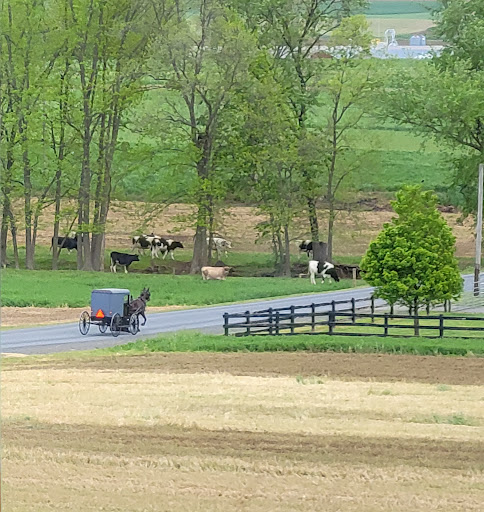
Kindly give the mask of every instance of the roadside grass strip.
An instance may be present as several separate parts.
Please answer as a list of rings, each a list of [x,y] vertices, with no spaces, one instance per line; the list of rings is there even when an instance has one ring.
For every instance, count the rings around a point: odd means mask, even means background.
[[[96,350],[96,354],[126,354],[160,352],[196,352],[200,351],[215,352],[271,352],[284,351],[291,352],[300,351],[323,352],[364,353],[377,353],[427,355],[434,355],[480,357],[484,357],[484,339],[469,340],[450,338],[431,340],[424,338],[382,338],[371,336],[354,337],[350,336],[307,335],[281,336],[254,336],[240,337],[213,335],[198,333],[181,332],[175,334],[139,341],[104,349]]]

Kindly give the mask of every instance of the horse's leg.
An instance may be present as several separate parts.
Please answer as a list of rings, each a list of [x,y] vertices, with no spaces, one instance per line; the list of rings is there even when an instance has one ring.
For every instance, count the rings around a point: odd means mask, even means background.
[[[142,325],[145,325],[147,320],[145,315],[143,311],[142,310],[139,314],[143,317],[144,321]]]

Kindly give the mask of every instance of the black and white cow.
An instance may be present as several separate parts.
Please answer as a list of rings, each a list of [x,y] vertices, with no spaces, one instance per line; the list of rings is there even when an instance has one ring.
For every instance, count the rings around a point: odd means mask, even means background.
[[[309,261],[309,270],[310,280],[311,284],[316,284],[315,275],[320,274],[322,278],[322,284],[327,276],[331,282],[331,277],[337,282],[341,281],[332,263],[326,261],[322,262],[314,260]]]
[[[71,250],[77,250],[77,243],[78,241],[77,234],[73,237],[67,237],[69,236],[64,237],[58,236],[57,240],[57,244],[60,249],[66,248],[70,254]],[[54,237],[52,237],[51,244],[51,250],[53,249],[54,241]]]
[[[299,251],[302,252],[306,252],[309,258],[313,250],[313,244],[311,240],[302,240],[304,241],[300,241],[299,247]]]
[[[158,252],[162,252],[164,260],[166,258],[167,254],[171,254],[171,259],[174,260],[174,256],[173,253],[175,249],[179,248],[184,249],[182,242],[176,241],[171,239],[167,239],[160,237],[158,239],[160,243],[156,245],[156,256],[158,256]]]
[[[142,251],[143,255],[147,249],[150,251],[153,257],[155,247],[159,244],[159,237],[158,237],[152,233],[151,235],[137,235],[132,237],[132,250],[137,252],[139,255]]]
[[[232,247],[231,242],[221,237],[213,237],[212,240],[212,249],[217,251],[217,259],[220,260],[221,258],[222,253],[224,253],[226,258],[228,256],[228,252],[227,249],[231,249]],[[210,241],[210,239],[208,236],[207,239],[207,245]]]
[[[115,252],[111,252],[110,255],[111,264],[110,265],[110,270],[116,274],[116,268],[117,264],[121,265],[125,267],[125,273],[129,273],[127,269],[134,261],[139,261],[139,256],[130,254]]]

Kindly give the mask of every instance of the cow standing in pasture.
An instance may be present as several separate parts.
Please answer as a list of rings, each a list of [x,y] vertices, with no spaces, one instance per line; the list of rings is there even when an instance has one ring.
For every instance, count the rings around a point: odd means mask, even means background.
[[[221,237],[213,237],[212,240],[212,249],[216,251],[217,253],[217,259],[220,260],[221,258],[222,253],[224,253],[225,257],[228,257],[228,253],[227,249],[231,249],[232,247],[231,242]],[[210,238],[208,236],[207,238],[207,244],[211,243],[210,242]]]
[[[64,237],[58,236],[57,239],[57,246],[62,250],[63,248],[67,249],[69,254],[72,250],[77,250],[77,246],[78,238],[76,233],[74,237],[70,237],[68,236]],[[54,242],[54,237],[52,237],[51,242],[51,246],[50,250],[52,251],[53,250]]]
[[[312,284],[316,285],[316,281],[315,279],[316,275],[320,274],[322,278],[322,283],[324,283],[326,276],[331,282],[331,277],[337,282],[341,281],[332,263],[326,261],[322,262],[314,260],[311,260],[308,267],[309,271],[311,285]]]
[[[176,248],[184,249],[182,242],[171,239],[160,238],[159,239],[160,243],[158,247],[157,246],[157,251],[156,256],[158,256],[158,251],[162,253],[164,260],[168,254],[170,254],[172,260],[174,260],[174,252]]]
[[[127,269],[134,261],[139,261],[139,255],[133,255],[124,253],[114,252],[110,252],[110,259],[111,263],[110,266],[110,270],[114,273],[116,273],[116,268],[117,264],[121,265],[125,267],[125,273],[129,273]]]
[[[201,268],[202,280],[225,280],[231,268],[226,266],[224,267],[219,267],[205,266]]]

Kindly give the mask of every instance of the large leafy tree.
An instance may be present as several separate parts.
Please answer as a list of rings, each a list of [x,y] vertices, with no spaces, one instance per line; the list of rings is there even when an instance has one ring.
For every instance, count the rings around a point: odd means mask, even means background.
[[[417,313],[422,306],[458,298],[462,290],[462,283],[455,256],[455,238],[446,222],[437,209],[437,198],[431,191],[423,191],[421,185],[405,187],[397,193],[396,200],[392,202],[393,209],[398,216],[393,218],[391,222],[386,224],[378,236],[370,245],[361,263],[367,282],[376,288],[376,295],[384,299],[390,304],[402,304]],[[416,334],[418,334],[418,324],[416,324]]]
[[[215,203],[220,197],[219,184],[223,182],[218,175],[219,170],[214,162],[215,152],[220,136],[221,117],[230,104],[236,91],[246,80],[248,68],[255,46],[252,38],[236,14],[225,6],[220,0],[176,0],[176,13],[168,24],[160,26],[160,36],[157,49],[161,59],[154,57],[152,75],[160,87],[173,94],[164,96],[164,119],[170,122],[172,130],[178,130],[179,136],[185,140],[189,147],[188,151],[192,157],[192,169],[196,174],[196,182],[192,195],[196,209],[194,249],[190,272],[195,273],[208,262],[207,233],[213,219]]]
[[[319,59],[310,58],[322,43],[322,38],[330,33],[340,25],[343,19],[353,14],[366,4],[366,0],[232,0],[232,2],[243,15],[249,28],[257,35],[260,48],[268,50],[273,57],[274,77],[285,90],[288,103],[297,126],[297,135],[303,146],[308,138],[309,116],[318,99],[318,90],[315,86],[321,75],[321,67]],[[317,203],[320,193],[320,174],[323,168],[314,164],[310,158],[305,166],[303,157],[301,168],[303,189],[312,239],[319,241],[319,228],[317,210]]]
[[[462,196],[463,204],[468,211],[475,210],[476,200],[477,163],[484,161],[484,53],[483,49],[484,33],[484,3],[480,0],[442,0],[442,9],[436,13],[437,29],[443,39],[448,43],[442,53],[427,62],[414,63],[412,67],[398,67],[396,72],[388,74],[390,79],[382,113],[385,117],[389,116],[400,122],[412,125],[422,133],[435,138],[438,142],[446,144],[454,153],[455,184]]]
[[[315,117],[313,130],[317,136],[325,165],[321,174],[326,180],[321,185],[328,210],[327,257],[331,262],[333,253],[333,239],[337,213],[336,202],[345,182],[361,163],[361,155],[356,156],[351,150],[354,134],[354,129],[358,127],[366,110],[371,106],[372,93],[377,88],[376,65],[368,56],[372,37],[364,16],[355,16],[343,19],[341,25],[333,31],[329,42],[330,46],[329,51],[333,58],[323,60],[321,64],[320,77],[317,83],[317,89],[321,91],[320,101],[321,105]]]

